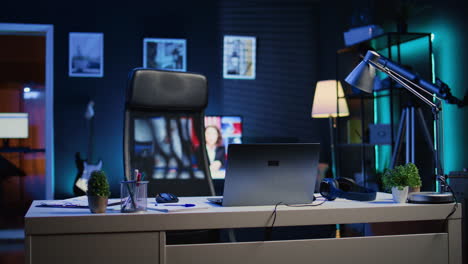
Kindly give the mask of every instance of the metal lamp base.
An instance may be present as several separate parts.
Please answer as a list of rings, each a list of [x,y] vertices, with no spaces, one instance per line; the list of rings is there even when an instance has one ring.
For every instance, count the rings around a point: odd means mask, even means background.
[[[408,195],[408,202],[410,203],[425,204],[437,204],[448,203],[452,203],[454,202],[454,198],[451,192],[441,192],[443,193],[435,192],[413,192]]]

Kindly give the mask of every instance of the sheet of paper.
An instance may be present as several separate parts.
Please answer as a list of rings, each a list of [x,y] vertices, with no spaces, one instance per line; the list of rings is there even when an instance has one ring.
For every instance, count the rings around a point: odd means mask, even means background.
[[[56,200],[43,202],[39,205],[43,206],[54,207],[58,207],[83,208],[87,208],[88,206],[88,199],[86,195],[75,197],[74,197],[62,200]],[[120,199],[116,198],[117,199],[108,199],[108,204],[109,206],[114,205],[119,205],[120,203]]]
[[[61,200],[60,202],[65,203],[69,203],[82,206],[88,206],[88,199],[86,195],[82,195],[84,196],[73,197],[68,199]]]

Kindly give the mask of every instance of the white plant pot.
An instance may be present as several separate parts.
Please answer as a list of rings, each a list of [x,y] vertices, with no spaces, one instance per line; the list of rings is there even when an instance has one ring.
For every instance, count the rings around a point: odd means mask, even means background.
[[[402,189],[404,190],[399,190],[398,187],[392,187],[392,192],[393,200],[397,203],[405,203],[407,202],[408,194],[409,187],[407,186]]]

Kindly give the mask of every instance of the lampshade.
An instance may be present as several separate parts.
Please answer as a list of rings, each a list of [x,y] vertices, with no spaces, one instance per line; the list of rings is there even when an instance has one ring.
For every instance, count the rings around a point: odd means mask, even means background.
[[[348,107],[340,81],[332,80],[325,80],[317,82],[313,103],[312,110],[312,117],[315,118],[342,117],[349,116],[349,111]]]
[[[357,67],[349,74],[345,80],[348,83],[353,86],[358,88],[359,89],[368,93],[371,93],[373,89],[374,85],[374,79],[376,76],[376,72],[375,68],[370,66],[369,64],[364,61],[361,61]]]

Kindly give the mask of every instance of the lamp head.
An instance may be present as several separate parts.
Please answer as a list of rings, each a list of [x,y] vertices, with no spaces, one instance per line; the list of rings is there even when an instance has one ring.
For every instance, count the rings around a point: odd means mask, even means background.
[[[374,81],[376,74],[376,70],[374,66],[370,63],[371,61],[376,64],[378,63],[380,56],[379,54],[373,51],[368,51],[365,57],[351,73],[346,77],[345,81],[351,85],[365,92],[370,93],[373,91]]]

